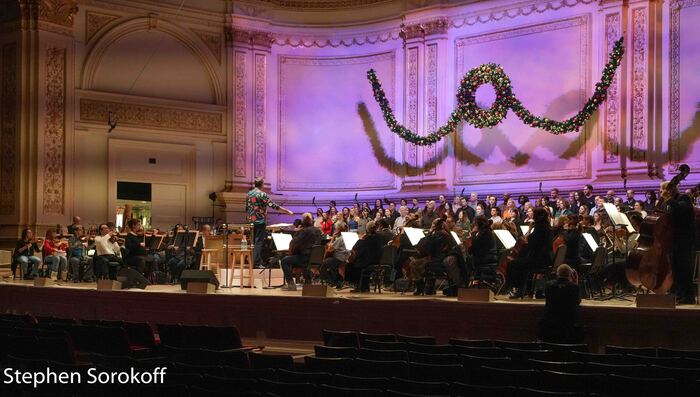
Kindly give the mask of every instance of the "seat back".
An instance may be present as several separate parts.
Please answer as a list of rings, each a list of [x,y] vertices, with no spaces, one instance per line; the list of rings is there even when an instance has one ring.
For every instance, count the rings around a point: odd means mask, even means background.
[[[334,331],[325,329],[322,331],[323,335],[324,345],[331,347],[352,347],[357,348],[359,344],[358,343],[358,337],[356,332],[352,331]]]
[[[567,247],[564,243],[557,248],[557,249],[554,256],[553,266],[555,270],[558,266],[559,266],[565,262],[566,255],[567,251]]]
[[[382,247],[382,256],[381,254],[379,265],[393,266],[397,249],[394,245],[387,245]]]
[[[309,259],[309,266],[321,266],[323,262],[325,251],[325,245],[314,245],[311,247],[311,251]]]

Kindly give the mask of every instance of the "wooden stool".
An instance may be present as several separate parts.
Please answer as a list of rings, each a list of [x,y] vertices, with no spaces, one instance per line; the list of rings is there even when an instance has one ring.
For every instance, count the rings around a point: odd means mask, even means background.
[[[230,259],[230,263],[232,267],[232,271],[230,276],[229,285],[233,286],[233,282],[236,268],[240,268],[240,288],[244,288],[244,278],[248,278],[248,287],[254,287],[254,266],[252,256],[252,249],[244,249],[236,248],[229,250]],[[249,273],[247,277],[244,277],[244,271],[246,264],[245,265],[246,258],[248,261],[248,267]]]

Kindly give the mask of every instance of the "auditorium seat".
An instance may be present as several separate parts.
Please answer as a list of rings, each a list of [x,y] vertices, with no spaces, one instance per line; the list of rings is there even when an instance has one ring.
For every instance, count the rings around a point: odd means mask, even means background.
[[[194,348],[177,348],[165,346],[161,348],[161,353],[165,355],[172,361],[180,362],[188,364],[199,365],[220,365],[241,368],[249,368],[249,361],[246,349],[217,350],[213,350]]]
[[[454,395],[470,397],[512,397],[516,396],[516,388],[511,386],[489,386],[473,384],[467,384],[459,382],[455,382],[452,386],[452,394]]]
[[[441,381],[452,382],[464,380],[466,376],[464,368],[461,364],[448,364],[444,365],[413,363],[409,363],[409,379],[424,381]]]
[[[258,369],[240,368],[230,367],[224,366],[225,376],[230,378],[247,379],[262,379],[277,380],[277,371],[273,369]]]
[[[324,396],[351,397],[379,397],[383,396],[383,391],[378,389],[368,389],[352,388],[328,385],[324,384],[317,388],[319,395]]]
[[[311,397],[319,395],[314,384],[310,383],[293,383],[274,381],[264,379],[260,381],[261,391],[269,392],[281,397],[290,397],[307,396]]]
[[[389,342],[366,340],[363,346],[365,348],[377,350],[396,350],[407,351],[407,344],[404,342]]]
[[[538,370],[542,370],[559,371],[569,373],[582,373],[591,372],[587,364],[580,362],[545,361],[533,359],[529,359],[524,365],[530,368]],[[600,372],[598,371],[592,371],[595,372]]]
[[[504,348],[508,348],[524,350],[540,350],[541,346],[539,342],[522,342],[514,341],[494,340],[493,342],[495,347]]]
[[[129,368],[135,366],[136,361],[133,357],[127,356],[120,356],[106,355],[92,352],[89,356],[90,359],[93,364],[98,365],[106,366],[116,368]]]
[[[523,388],[518,390],[517,397],[585,397],[586,395],[585,393],[569,392],[557,392],[540,390],[528,388]]]
[[[415,344],[430,345],[436,345],[436,338],[432,336],[412,336],[397,334],[397,342],[402,342]]]
[[[36,321],[41,324],[77,324],[77,321],[75,319],[65,318],[61,318],[49,316],[38,316],[37,318],[36,316]]]
[[[394,377],[407,378],[409,373],[408,363],[405,361],[380,361],[360,359],[354,360],[354,368],[353,373],[355,376],[370,377],[380,375],[384,377],[390,378]]]
[[[196,326],[174,325],[158,324],[157,326],[161,344],[173,347],[196,348],[200,348],[212,350],[223,350],[238,349],[243,348],[239,332],[236,327],[230,326],[223,327],[217,326]]]
[[[589,393],[597,391],[602,382],[601,380],[605,378],[606,374],[602,373],[567,373],[559,371],[555,371],[543,370],[538,376],[540,385],[534,388],[550,391],[559,392],[582,392]]]
[[[458,346],[479,347],[493,347],[493,341],[488,339],[465,339],[453,338],[448,341],[450,345]]]
[[[610,375],[607,377],[608,385],[608,391],[605,393],[613,397],[618,397],[637,396],[641,397],[648,396],[677,396],[679,382],[671,378],[653,378],[631,377],[616,375]]]
[[[416,352],[408,352],[409,361],[411,362],[429,364],[461,364],[461,360],[458,354],[435,354]]]
[[[407,361],[408,356],[406,351],[400,350],[379,350],[364,348],[358,350],[357,357],[363,359],[379,361]]]
[[[396,335],[392,334],[378,334],[359,332],[358,335],[360,346],[364,346],[364,342],[367,340],[386,342],[397,342]]]
[[[332,373],[318,371],[314,372],[308,371],[303,372],[281,369],[277,371],[277,380],[281,382],[294,383],[311,383],[316,385],[325,384],[331,384],[333,377]]]
[[[624,365],[618,364],[607,364],[591,362],[585,365],[590,373],[600,373],[609,375],[612,374],[627,376],[644,376],[647,372],[647,366],[643,364],[634,364],[632,363]]]
[[[360,377],[341,374],[337,374],[333,376],[333,385],[339,387],[352,388],[356,387],[360,388],[375,389],[386,390],[389,383],[389,378],[383,377]]]
[[[534,350],[524,349],[508,348],[504,348],[506,356],[510,357],[516,361],[526,361],[529,359],[534,359],[546,361],[558,361],[564,358],[562,353],[548,350]]]
[[[623,354],[627,355],[630,354],[640,356],[657,357],[657,349],[654,347],[628,347],[607,345],[605,347],[605,354]]]
[[[191,374],[208,375],[220,377],[225,377],[227,372],[222,366],[218,365],[194,365],[177,362],[171,364],[172,369],[168,368],[174,372],[185,374]]]
[[[537,374],[537,371],[530,369],[505,369],[482,366],[475,372],[476,376],[470,380],[483,385],[498,385],[519,387],[538,386],[533,384],[533,380]]]
[[[201,386],[203,381],[203,377],[201,374],[185,373],[180,373],[173,371],[168,371],[166,375],[166,384],[185,384],[191,387],[196,387]],[[104,368],[108,371],[110,369]]]
[[[627,359],[627,357],[621,354],[600,354],[583,352],[573,351],[568,353],[569,361],[577,361],[587,363],[592,362],[605,364],[622,365],[630,364],[630,360]]]
[[[674,349],[658,348],[657,353],[658,357],[670,357],[687,358],[700,359],[700,350],[686,350]]]
[[[294,365],[294,360],[292,355],[278,354],[269,354],[254,352],[249,352],[248,356],[250,363],[250,367],[254,369],[270,368],[277,369],[281,368],[288,369],[292,369]]]
[[[155,335],[152,328],[148,323],[130,322],[115,320],[94,320],[90,321],[82,321],[82,325],[94,325],[110,327],[118,327],[126,330],[130,345],[134,348],[147,348],[152,349],[156,347],[156,342]]]
[[[573,351],[584,352],[588,352],[589,348],[587,344],[563,344],[544,342],[540,342],[540,348],[543,350],[550,350],[560,352],[569,352]]]
[[[318,345],[315,345],[314,348],[315,355],[318,357],[329,358],[353,358],[357,357],[358,349],[353,347],[334,347]]]
[[[472,347],[468,346],[454,345],[452,348],[453,352],[459,354],[465,354],[470,356],[481,357],[507,357],[504,350],[500,348],[496,347]]]
[[[305,366],[309,371],[320,372],[341,373],[350,373],[352,370],[353,360],[348,358],[325,358],[309,356],[304,356],[304,362]]]
[[[418,352],[432,354],[453,354],[454,350],[452,345],[444,345],[424,344],[408,343],[405,350],[412,352]]]
[[[323,329],[323,337],[324,345],[331,347],[352,347],[356,348],[359,347],[358,340],[358,336],[356,332],[352,331],[335,331]]]
[[[204,374],[202,384],[204,388],[211,391],[227,393],[250,392],[259,392],[259,385],[257,380],[253,379],[239,379],[222,377],[211,374]]]
[[[465,369],[467,376],[465,379],[466,383],[475,383],[477,377],[479,377],[480,367],[487,366],[492,368],[511,369],[520,369],[512,359],[508,357],[478,357],[466,355],[460,355],[461,362]]]
[[[445,382],[440,382],[418,381],[399,378],[391,378],[388,389],[405,393],[411,393],[421,395],[450,395],[451,391],[451,387],[449,383]]]
[[[115,356],[131,356],[140,354],[148,351],[143,349],[131,349],[126,331],[122,328],[79,325],[70,325],[68,331],[76,349],[81,352],[96,353]]]

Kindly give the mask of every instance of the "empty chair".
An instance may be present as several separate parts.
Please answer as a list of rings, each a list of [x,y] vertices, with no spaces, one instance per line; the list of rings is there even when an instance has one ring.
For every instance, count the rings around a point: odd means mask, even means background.
[[[411,393],[421,395],[450,395],[451,391],[450,383],[444,382],[430,382],[409,380],[401,378],[392,378],[388,389],[405,393]]]
[[[435,354],[416,352],[409,352],[408,356],[410,362],[422,363],[427,364],[461,364],[461,358],[456,354]]]
[[[402,335],[398,334],[397,337],[397,341],[401,342],[418,344],[429,345],[434,345],[436,342],[436,338],[431,336],[412,336]]]
[[[629,347],[617,346],[605,345],[605,354],[633,354],[639,356],[657,357],[657,349],[654,347]]]
[[[610,375],[607,377],[608,389],[607,393],[612,397],[635,396],[673,396],[678,395],[678,383],[675,379],[667,378],[652,378],[630,377],[615,375]]]
[[[357,357],[369,360],[384,361],[406,361],[408,356],[406,351],[402,350],[383,350],[367,349],[363,348],[358,350],[358,354]]]
[[[455,395],[473,397],[512,397],[516,395],[516,388],[511,386],[491,386],[461,383],[459,382],[454,382],[452,389],[452,394]]]
[[[613,374],[627,376],[643,376],[647,373],[646,369],[646,365],[642,364],[630,364],[626,365],[616,364],[608,364],[591,362],[591,363],[586,364],[589,373]]]
[[[250,352],[248,356],[251,368],[256,369],[270,368],[275,369],[283,368],[286,369],[292,369],[294,365],[293,355],[277,354],[267,354],[255,352]]]
[[[409,368],[407,361],[385,361],[367,360],[358,358],[354,362],[354,369],[353,373],[357,376],[370,377],[380,375],[388,378],[395,377],[408,378]]]
[[[481,366],[477,373],[476,378],[471,380],[484,385],[496,385],[522,387],[536,386],[538,385],[532,383],[538,371],[533,370],[517,369],[506,369],[494,368],[486,366]]]
[[[335,347],[319,345],[315,345],[314,348],[315,355],[318,357],[329,358],[353,358],[357,357],[358,349],[354,347]]]
[[[75,319],[65,318],[60,318],[49,316],[37,316],[36,319],[38,323],[49,324],[77,324],[77,321]]]
[[[323,334],[324,345],[332,347],[359,347],[357,333],[353,331],[333,331],[324,329],[322,332]]]
[[[220,377],[225,377],[227,372],[222,366],[216,365],[193,365],[181,363],[175,363],[172,366],[172,371],[183,374],[191,374],[208,375]]]
[[[77,353],[69,336],[67,334],[59,337],[37,337],[36,351],[40,353],[38,358],[42,358],[48,360],[68,364],[75,364],[77,360]]]
[[[700,368],[700,360],[689,358],[660,357],[639,356],[631,354],[624,356],[632,363],[651,365],[657,365],[678,368]]]
[[[567,392],[551,391],[547,391],[528,388],[523,388],[518,391],[518,397],[585,397],[586,395],[585,393]]]
[[[359,332],[358,335],[359,341],[361,346],[364,346],[364,341],[368,340],[386,342],[396,342],[397,340],[395,334],[379,334]]]
[[[349,373],[352,369],[353,360],[348,358],[325,358],[309,356],[305,356],[304,359],[305,367],[310,371],[337,373]]]
[[[700,359],[700,350],[682,350],[676,349],[658,348],[657,353],[658,357],[670,357],[687,358]]]
[[[587,344],[564,344],[544,342],[540,342],[541,350],[548,350],[562,352],[578,351],[581,352],[588,352],[589,348]]]
[[[336,374],[333,378],[333,385],[340,387],[353,388],[377,389],[386,390],[389,384],[389,379],[384,377],[359,377],[341,374]]]
[[[600,354],[574,351],[568,353],[569,361],[577,361],[586,363],[593,362],[607,364],[622,364],[620,365],[630,364],[630,362],[624,355],[620,354]]]
[[[130,322],[124,322],[124,326],[128,336],[131,347],[141,347],[153,349],[156,345],[155,335],[152,328],[148,323]]]
[[[133,357],[127,356],[114,356],[104,355],[96,353],[90,353],[90,360],[93,364],[103,366],[115,368],[129,368],[135,366],[136,361]]]
[[[454,338],[449,340],[450,345],[460,346],[477,347],[493,347],[493,341],[488,339],[464,339]]]
[[[409,363],[409,378],[413,380],[428,381],[438,381],[453,382],[463,380],[465,377],[465,372],[464,367],[460,364],[447,364],[443,365],[433,364]]]
[[[294,383],[310,383],[318,385],[323,384],[330,384],[334,376],[328,372],[301,372],[281,369],[277,371],[277,380],[281,382]]]
[[[366,340],[363,345],[364,348],[372,349],[377,350],[407,350],[407,344],[404,342],[384,342],[380,341]]]
[[[504,348],[508,348],[524,350],[540,350],[541,346],[539,342],[526,342],[512,341],[494,340],[493,342],[495,347]]]
[[[402,392],[394,390],[386,390],[388,391],[384,392],[383,396],[390,397],[427,397],[425,396],[432,397],[448,397],[447,395],[443,396],[439,395],[433,395],[417,394]]]
[[[260,369],[238,368],[229,367],[223,366],[224,372],[226,377],[232,378],[243,379],[262,379],[277,380],[277,374],[275,370],[270,368]]]
[[[162,345],[174,347],[187,348],[199,348],[211,350],[223,350],[238,349],[242,348],[242,344],[239,332],[236,327],[230,326],[193,326],[157,324],[158,331]]]
[[[487,366],[492,368],[513,369],[522,369],[510,357],[477,357],[465,355],[460,355],[461,362],[464,367],[467,374],[466,383],[475,383],[475,379],[482,376],[479,373],[481,366]]]
[[[350,397],[380,397],[383,395],[383,391],[379,389],[370,389],[352,388],[328,385],[325,384],[318,387],[319,395],[327,396]]]
[[[163,354],[167,355],[169,359],[173,361],[196,365],[218,365],[241,368],[248,368],[249,364],[248,355],[246,350],[241,349],[223,350],[224,351],[192,348],[180,348],[166,347],[162,349]]]
[[[526,365],[532,369],[541,370],[558,371],[568,373],[584,373],[591,372],[587,364],[580,362],[572,362],[550,361],[537,360],[533,359],[528,359]]]
[[[228,393],[234,391],[238,394],[240,392],[256,392],[260,389],[257,381],[253,379],[237,379],[208,375],[204,375],[202,384],[205,389],[212,391]]]
[[[93,352],[107,355],[124,356],[130,356],[135,350],[131,348],[126,331],[122,328],[114,327],[72,325],[67,329],[75,346],[76,350],[84,352]]]
[[[316,385],[309,383],[293,383],[273,381],[264,379],[259,382],[262,391],[270,392],[277,396],[283,397],[290,396],[294,397],[301,396],[316,396]]]
[[[505,354],[515,360],[521,361],[525,361],[529,359],[536,359],[546,361],[557,361],[561,359],[563,355],[563,353],[546,350],[530,350],[524,349],[504,348]]]
[[[408,351],[425,353],[434,354],[453,354],[454,350],[452,345],[438,345],[422,344],[408,343],[407,348]]]
[[[576,374],[545,370],[540,373],[540,385],[535,388],[549,391],[558,392],[571,392],[588,393],[596,391],[600,391],[600,386],[604,383],[605,375],[601,373]]]
[[[495,347],[475,347],[455,345],[453,347],[453,352],[459,354],[464,354],[472,356],[481,357],[508,357],[503,349]]]

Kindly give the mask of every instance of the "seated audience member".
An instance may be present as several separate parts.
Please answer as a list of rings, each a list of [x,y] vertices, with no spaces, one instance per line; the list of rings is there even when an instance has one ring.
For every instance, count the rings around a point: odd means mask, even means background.
[[[17,243],[13,255],[13,274],[16,270],[18,264],[25,279],[32,279],[36,277],[42,262],[40,258],[35,255],[40,249],[36,239],[32,230],[28,228],[22,230],[21,238]]]
[[[304,213],[302,216],[301,229],[296,232],[289,246],[289,255],[284,257],[281,262],[281,266],[284,273],[284,278],[287,285],[286,290],[292,291],[296,291],[296,285],[293,278],[292,267],[301,265],[306,266],[309,261],[312,246],[320,244],[321,240],[321,233],[318,228],[313,227],[313,220],[310,213]],[[307,283],[311,281],[311,276],[306,268],[304,270],[304,278]]]
[[[581,301],[578,284],[571,267],[565,264],[558,266],[556,272],[557,280],[550,283],[545,290],[545,308],[544,317],[540,320],[538,335],[539,339],[547,342],[556,343],[581,343],[583,339],[581,328],[576,327],[576,321],[577,311]]]
[[[64,280],[67,276],[67,261],[65,249],[66,249],[66,244],[57,242],[55,230],[48,230],[46,233],[43,249],[44,262],[46,266],[46,270],[44,276],[50,279],[53,271],[57,271],[57,280]]]

